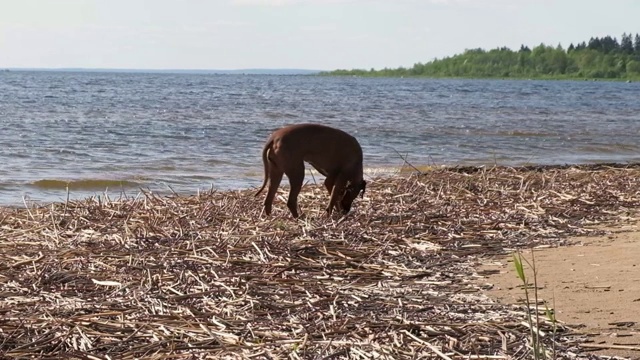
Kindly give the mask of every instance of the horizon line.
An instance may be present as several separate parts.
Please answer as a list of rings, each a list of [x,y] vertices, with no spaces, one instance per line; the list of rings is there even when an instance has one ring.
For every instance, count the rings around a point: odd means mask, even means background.
[[[178,73],[218,73],[222,74],[229,73],[260,73],[265,74],[269,73],[280,74],[305,74],[318,73],[332,70],[324,70],[297,68],[250,68],[228,69],[191,69],[169,68],[158,69],[148,68],[107,68],[75,67],[0,67],[0,71],[58,71],[79,72],[83,71],[90,72],[147,72]]]

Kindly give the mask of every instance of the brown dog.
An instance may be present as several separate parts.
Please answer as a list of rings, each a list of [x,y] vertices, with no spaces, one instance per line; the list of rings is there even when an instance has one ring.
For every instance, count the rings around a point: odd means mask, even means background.
[[[363,153],[358,141],[352,136],[340,130],[319,124],[298,124],[281,128],[272,133],[265,144],[262,154],[265,174],[265,178],[262,186],[255,195],[260,194],[269,181],[269,188],[264,204],[265,214],[270,215],[274,198],[283,175],[286,174],[290,183],[290,190],[287,205],[294,218],[298,217],[297,198],[302,186],[305,174],[304,161],[308,162],[319,172],[326,177],[324,184],[331,196],[327,209],[327,216],[331,215],[334,206],[345,214],[349,213],[353,200],[360,194],[364,195],[366,182],[363,178]]]

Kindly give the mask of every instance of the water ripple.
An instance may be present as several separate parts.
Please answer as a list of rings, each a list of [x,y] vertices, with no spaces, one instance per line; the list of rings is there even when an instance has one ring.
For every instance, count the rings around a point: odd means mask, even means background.
[[[225,189],[260,185],[262,173],[260,153],[265,139],[272,130],[287,124],[306,122],[318,122],[341,128],[356,135],[363,146],[366,166],[374,170],[402,165],[401,154],[414,164],[540,164],[637,160],[639,149],[637,139],[640,134],[640,83],[563,81],[328,78],[301,76],[244,76],[39,72],[12,72],[0,73],[0,162],[0,204],[18,203],[24,194],[42,200],[57,200],[66,196],[60,189],[74,183],[72,196],[86,196],[104,188],[120,188],[120,179],[136,179],[129,184],[188,193],[212,186]]]

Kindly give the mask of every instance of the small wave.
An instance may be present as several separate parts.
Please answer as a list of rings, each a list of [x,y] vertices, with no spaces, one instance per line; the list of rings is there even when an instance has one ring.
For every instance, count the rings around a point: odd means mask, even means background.
[[[57,189],[67,189],[67,187],[71,190],[104,190],[107,188],[131,188],[141,186],[137,182],[126,180],[93,179],[71,180],[43,179],[32,182],[30,185],[42,189],[48,189],[52,190]]]
[[[426,172],[431,171],[439,167],[436,166],[424,165],[416,165],[412,166],[406,165],[400,165],[396,166],[392,166],[370,167],[365,167],[363,170],[365,174],[372,177],[381,176],[385,176],[399,174],[408,174],[418,172]]]
[[[228,161],[217,159],[208,159],[204,160],[204,163],[210,165],[229,165],[227,164],[237,165],[232,161]]]
[[[264,114],[267,117],[272,119],[287,118],[298,118],[298,115],[290,113],[285,112],[269,111],[265,111]]]
[[[550,134],[545,132],[526,131],[520,130],[515,130],[511,131],[502,131],[497,133],[497,135],[505,136],[524,137],[539,137],[550,136]]]
[[[417,172],[427,172],[439,168],[439,166],[423,165],[415,165],[415,167],[407,165],[401,165],[395,166],[389,165],[391,166],[381,166],[367,167],[363,168],[363,173],[369,177],[388,176],[400,174],[409,174]],[[263,178],[264,174],[263,170],[261,168],[260,170],[248,171],[241,175],[254,178]],[[311,175],[315,177],[323,177],[316,169],[305,163],[305,176]]]
[[[632,153],[637,151],[638,147],[630,144],[621,144],[601,145],[597,145],[587,145],[579,147],[580,152],[593,153],[609,154],[626,153]]]
[[[541,131],[539,132],[535,131],[517,130],[493,131],[489,130],[477,129],[447,129],[441,132],[448,135],[463,133],[468,134],[479,136],[493,136],[516,137],[545,137],[552,136],[555,134],[548,132]]]

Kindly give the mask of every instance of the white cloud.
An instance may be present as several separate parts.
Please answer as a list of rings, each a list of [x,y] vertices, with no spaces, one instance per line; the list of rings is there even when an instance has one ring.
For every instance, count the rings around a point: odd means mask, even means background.
[[[235,5],[248,6],[271,6],[278,7],[276,6],[299,5],[317,5],[350,3],[359,0],[231,0],[231,3]]]
[[[307,25],[301,26],[300,30],[310,32],[329,32],[336,31],[338,28],[336,24],[330,23],[324,23],[326,24]]]
[[[296,0],[232,0],[232,4],[237,5],[255,5],[276,6],[281,6],[291,4],[297,2]]]
[[[498,5],[511,5],[513,0],[429,0],[430,3],[437,5],[470,5],[473,7],[478,7]]]
[[[241,6],[263,6],[278,7],[294,5],[330,5],[354,3],[358,2],[363,4],[382,3],[391,0],[230,0],[231,4]],[[435,5],[469,5],[473,7],[491,6],[500,4],[504,5],[511,4],[511,0],[394,0],[394,3],[403,4],[412,4],[429,3]]]

